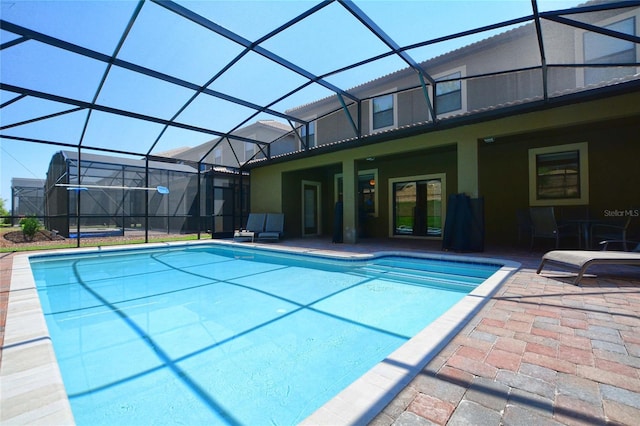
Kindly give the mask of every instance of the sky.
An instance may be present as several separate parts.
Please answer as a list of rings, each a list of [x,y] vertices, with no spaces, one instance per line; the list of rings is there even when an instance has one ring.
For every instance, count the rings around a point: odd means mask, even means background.
[[[0,50],[0,82],[88,102],[96,100],[97,104],[169,120],[173,118],[190,126],[225,133],[246,120],[281,119],[265,113],[252,117],[255,110],[201,94],[180,111],[197,92],[115,66],[110,68],[102,89],[97,91],[108,64],[61,51],[35,41],[28,41]],[[147,0],[117,55],[117,59],[155,70],[199,87],[204,85],[230,61],[243,51],[242,47]],[[389,1],[355,0],[354,4],[401,47],[463,31],[532,14],[530,0],[507,0]],[[45,120],[1,130],[0,135],[22,137],[101,148],[140,153],[157,153],[184,146],[195,146],[215,138],[211,133],[170,128],[163,133],[163,124],[144,122],[87,109],[67,113]],[[341,5],[334,2],[281,33],[261,41],[260,46],[318,76],[389,51],[387,47]],[[113,54],[138,3],[125,0],[30,1],[0,0],[0,16],[2,20],[40,32],[109,56]],[[308,83],[307,78],[277,65],[263,56],[250,52],[212,83],[207,88],[259,105],[267,105],[280,112],[329,96],[332,92],[318,84],[311,84],[286,99],[276,102],[280,97]],[[297,0],[293,1],[182,1],[177,3],[250,42],[257,41],[288,21],[319,3]],[[62,149],[75,149],[13,140],[0,136],[0,195],[8,208],[11,204],[11,178],[44,178],[52,155]],[[0,108],[0,127],[73,109],[71,105],[28,97]],[[326,81],[342,89],[348,89],[407,66],[398,57],[389,57],[357,69],[325,77]],[[489,36],[492,32],[408,51],[412,58],[420,62]],[[538,2],[541,12],[576,6],[577,1],[547,0]],[[0,89],[0,105],[13,100],[16,94]],[[0,33],[1,43],[12,42],[17,36],[3,29]]]

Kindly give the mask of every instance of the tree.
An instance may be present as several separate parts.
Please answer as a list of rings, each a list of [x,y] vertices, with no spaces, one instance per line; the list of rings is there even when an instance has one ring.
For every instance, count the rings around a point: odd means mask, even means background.
[[[10,223],[10,219],[8,218],[9,214],[9,213],[6,209],[4,204],[5,200],[0,198],[0,216],[0,222],[5,223]],[[1,218],[2,217],[4,217],[4,219]]]

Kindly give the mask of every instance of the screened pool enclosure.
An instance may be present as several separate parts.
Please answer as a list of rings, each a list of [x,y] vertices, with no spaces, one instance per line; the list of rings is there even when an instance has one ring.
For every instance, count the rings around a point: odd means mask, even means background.
[[[30,216],[40,218],[44,218],[45,213],[44,210],[44,180],[40,179],[13,178],[11,186],[13,216],[22,217]],[[16,220],[11,224],[17,224]]]
[[[62,151],[52,157],[45,185],[46,214],[44,218],[46,227],[65,237],[79,237],[116,236],[124,235],[126,231],[147,231],[172,234],[210,234],[215,237],[229,236],[247,212],[242,210],[242,197],[248,195],[248,181],[245,176],[243,185],[241,174],[211,169],[199,171],[191,166],[153,161],[117,159],[113,157],[90,154],[79,156],[76,152]],[[82,181],[82,186],[72,183]]]
[[[380,2],[366,0],[272,1],[3,1],[0,20],[0,146],[2,154],[2,184],[27,173],[43,179],[46,170],[44,223],[64,236],[81,236],[85,233],[123,234],[128,231],[155,232],[224,236],[243,225],[250,210],[249,184],[254,168],[356,146],[396,140],[404,136],[473,123],[528,107],[542,109],[573,94],[621,89],[640,80],[638,21],[636,17],[640,1],[594,1],[529,0],[503,2],[451,1]],[[430,212],[439,206],[438,191],[428,189],[429,182],[418,182],[418,193],[427,194],[423,206],[398,181],[394,203]],[[436,234],[443,217],[430,213],[422,223],[413,223],[403,209],[393,227],[399,235],[419,225],[425,235]],[[374,213],[387,207],[375,205],[379,184],[363,185],[353,180],[362,210]],[[253,132],[254,123],[271,123],[268,130]],[[501,50],[508,53],[492,59],[486,52]],[[402,105],[411,105],[411,112],[396,111]],[[168,187],[166,195],[156,189]]]

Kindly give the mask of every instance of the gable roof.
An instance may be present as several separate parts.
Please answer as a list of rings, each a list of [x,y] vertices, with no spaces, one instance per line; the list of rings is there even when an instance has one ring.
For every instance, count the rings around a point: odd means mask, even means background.
[[[288,125],[274,120],[260,120],[237,130],[231,134],[241,137],[250,138],[267,143],[274,141],[291,132],[292,128]],[[191,148],[170,155],[171,158],[187,161],[199,162],[204,160],[205,155],[208,156],[212,155],[212,151],[216,146],[220,145],[224,146],[229,143],[224,139],[229,139],[233,140],[233,136],[226,138],[220,137]]]

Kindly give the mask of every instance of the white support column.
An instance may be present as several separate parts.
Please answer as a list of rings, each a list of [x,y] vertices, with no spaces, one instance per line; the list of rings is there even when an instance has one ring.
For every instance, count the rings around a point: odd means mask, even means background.
[[[477,198],[479,194],[478,175],[478,153],[477,140],[469,138],[458,142],[457,147],[458,190],[457,193],[464,193],[473,198]]]
[[[346,243],[357,243],[357,169],[353,160],[345,160],[342,162],[343,182],[343,241]]]

